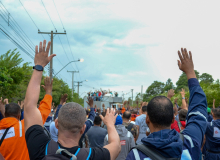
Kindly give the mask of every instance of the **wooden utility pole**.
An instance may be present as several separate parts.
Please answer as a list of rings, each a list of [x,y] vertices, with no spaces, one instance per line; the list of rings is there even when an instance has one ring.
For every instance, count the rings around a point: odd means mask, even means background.
[[[66,32],[62,33],[55,32],[55,34],[53,31],[49,32],[42,32],[38,31],[38,34],[50,34],[51,36],[51,49],[50,47],[51,51],[50,49],[50,55],[54,54],[53,53],[53,38],[55,37],[54,34],[56,35],[57,34],[66,34]],[[50,80],[54,79],[53,78],[53,59],[51,59],[50,64],[50,71],[49,69],[50,73]]]

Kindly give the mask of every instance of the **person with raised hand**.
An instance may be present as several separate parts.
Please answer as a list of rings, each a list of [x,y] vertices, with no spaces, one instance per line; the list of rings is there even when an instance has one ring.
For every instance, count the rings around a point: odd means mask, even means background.
[[[146,122],[149,127],[150,131],[150,136],[142,138],[141,143],[142,141],[143,145],[138,145],[135,149],[131,150],[126,159],[126,160],[151,159],[155,160],[171,158],[175,159],[188,160],[200,160],[201,156],[201,147],[206,129],[207,125],[207,105],[206,96],[199,84],[194,71],[194,66],[191,52],[188,54],[187,50],[182,48],[178,53],[180,60],[178,60],[178,65],[180,70],[186,73],[188,79],[188,83],[190,94],[189,106],[186,120],[187,122],[186,127],[180,135],[176,130],[170,130],[170,125],[174,122],[173,105],[169,98],[164,96],[156,96],[148,103],[147,110]]]
[[[11,160],[15,159],[18,160],[28,160],[30,159],[28,150],[25,138],[27,138],[27,131],[29,128],[38,124],[42,127],[51,111],[52,95],[51,97],[52,87],[52,82],[50,82],[49,77],[45,78],[45,86],[46,94],[40,104],[39,108],[37,108],[38,98],[39,98],[41,78],[43,73],[41,70],[41,67],[35,65],[33,73],[32,78],[30,82],[26,93],[26,97],[24,103],[24,118],[26,119],[20,121],[21,113],[21,107],[16,103],[10,103],[6,105],[5,110],[5,118],[0,121],[0,131],[1,135],[8,130],[8,132],[3,141],[0,147],[0,152],[6,160]],[[35,64],[44,67],[46,64],[47,60],[45,60],[46,55],[47,54],[43,53],[43,59],[42,56],[42,51],[36,54],[35,59]]]

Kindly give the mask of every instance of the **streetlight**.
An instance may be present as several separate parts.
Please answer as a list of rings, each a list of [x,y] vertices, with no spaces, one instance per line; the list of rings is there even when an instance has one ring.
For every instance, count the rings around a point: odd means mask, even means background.
[[[66,66],[73,62],[83,62],[85,60],[83,59],[79,59],[76,61],[71,61],[68,63],[59,71],[57,73],[54,77],[57,75],[58,75],[58,73],[62,71]]]

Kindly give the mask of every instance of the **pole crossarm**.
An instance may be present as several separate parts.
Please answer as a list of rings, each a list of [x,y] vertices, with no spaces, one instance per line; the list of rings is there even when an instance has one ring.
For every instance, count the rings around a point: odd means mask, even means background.
[[[39,32],[38,30],[38,34],[51,34],[51,32]],[[57,32],[52,33],[55,34],[67,34],[65,32],[63,33],[59,32],[61,33]]]

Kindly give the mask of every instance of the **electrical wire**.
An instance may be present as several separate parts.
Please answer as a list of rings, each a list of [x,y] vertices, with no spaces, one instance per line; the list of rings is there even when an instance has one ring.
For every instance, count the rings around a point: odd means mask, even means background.
[[[28,12],[20,0],[19,1],[21,5],[22,5],[29,17],[31,19],[35,26],[38,30],[39,31],[40,31],[39,27],[38,27]],[[44,39],[46,38],[42,35],[44,34],[40,34],[43,38]]]

